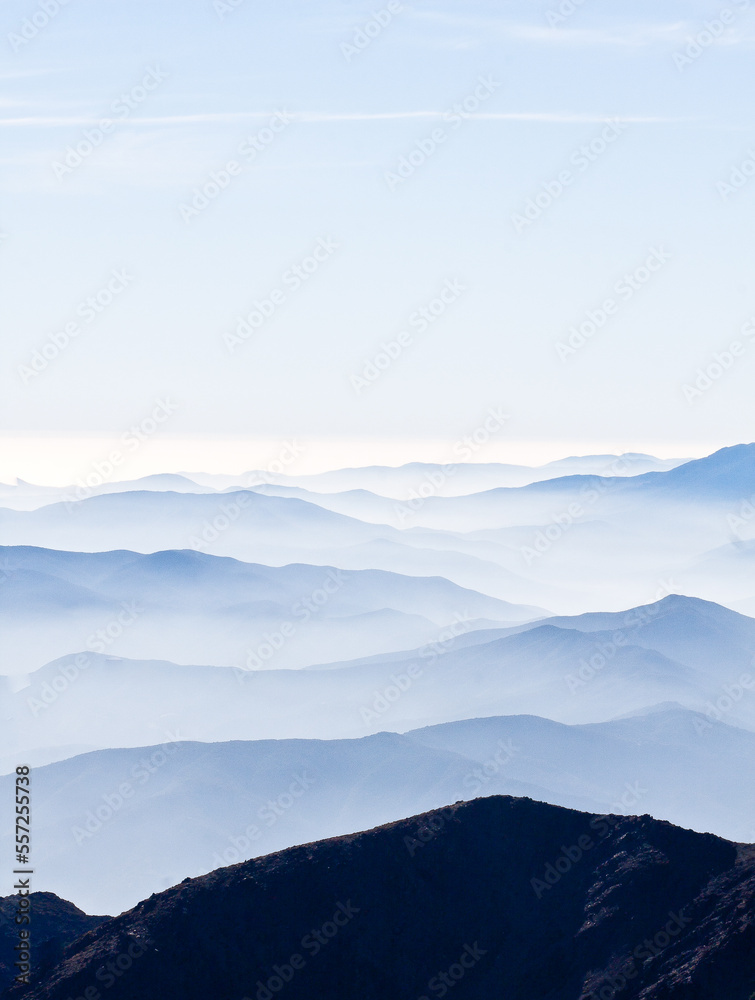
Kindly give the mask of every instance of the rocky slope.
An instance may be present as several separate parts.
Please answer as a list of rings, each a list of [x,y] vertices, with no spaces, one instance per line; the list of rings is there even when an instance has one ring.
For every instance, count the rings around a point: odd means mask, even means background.
[[[32,957],[34,965],[38,971],[48,970],[60,961],[64,949],[88,930],[102,924],[108,917],[87,915],[71,903],[49,892],[31,892],[30,899],[31,927],[33,935]],[[14,895],[0,898],[0,994],[11,985],[17,971],[14,966],[18,956],[14,948],[19,939],[15,919],[18,907],[18,897]]]
[[[648,817],[597,817],[524,799],[498,796],[456,805],[362,833],[297,847],[183,882],[88,933],[68,949],[62,962],[24,994],[12,989],[6,996],[43,1000],[175,1000],[269,1000],[276,995],[295,1000],[412,1000],[451,995],[454,1000],[613,1000],[750,1000],[755,990],[755,849],[678,828]]]

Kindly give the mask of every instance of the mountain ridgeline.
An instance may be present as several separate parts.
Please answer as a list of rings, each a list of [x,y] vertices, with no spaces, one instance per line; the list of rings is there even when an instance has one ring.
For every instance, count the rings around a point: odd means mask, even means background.
[[[128,483],[87,482],[70,489],[0,484],[0,617],[4,662],[0,685],[0,855],[13,858],[14,771],[21,760],[33,769],[33,894],[0,899],[0,997],[4,1000],[698,1000],[755,1000],[755,445],[747,443],[692,461],[604,455],[567,459],[538,470],[474,463],[343,470],[319,475],[154,476]],[[13,914],[31,905],[31,949]],[[31,983],[13,982],[18,962],[30,962]]]
[[[304,845],[185,881],[87,933],[67,949],[60,964],[25,991],[12,987],[5,998],[31,1000],[271,1000],[275,997],[315,1000],[358,997],[362,1000],[428,1000],[449,995],[456,1000],[604,1000],[618,996],[625,1000],[751,1000],[755,984],[752,950],[755,945],[755,849],[678,828],[648,817],[595,816],[518,798],[497,796],[455,805],[362,833]]]
[[[53,968],[61,959],[65,948],[87,931],[98,926],[110,917],[87,915],[74,905],[50,892],[32,892],[29,896],[29,910],[33,935],[31,952],[33,969],[39,975]],[[19,958],[17,947],[19,940],[17,917],[19,896],[0,897],[0,996],[11,985],[18,970],[15,965]]]

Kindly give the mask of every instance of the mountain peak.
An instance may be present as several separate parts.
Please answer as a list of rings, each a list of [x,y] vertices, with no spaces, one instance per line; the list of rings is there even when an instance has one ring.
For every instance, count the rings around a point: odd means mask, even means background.
[[[60,1000],[81,995],[98,970],[116,955],[132,954],[127,973],[112,981],[108,1000],[227,997],[272,997],[293,979],[298,1000],[355,996],[367,1000],[436,995],[442,983],[465,979],[465,996],[486,1000],[594,994],[616,978],[616,969],[633,967],[622,995],[627,998],[671,996],[672,983],[689,983],[688,996],[708,996],[706,983],[716,982],[716,995],[738,1000],[749,998],[753,925],[737,917],[755,898],[755,859],[726,841],[644,817],[593,816],[520,798],[498,796],[461,803],[362,833],[304,845],[186,880],[94,930],[69,949],[63,962],[24,994],[25,1000]],[[666,927],[664,949],[637,956],[645,939],[653,940]]]
[[[700,496],[713,496],[735,500],[743,498],[755,492],[755,443],[745,443],[723,448],[703,458],[692,460],[666,472],[647,474],[637,478],[674,492],[690,492]]]

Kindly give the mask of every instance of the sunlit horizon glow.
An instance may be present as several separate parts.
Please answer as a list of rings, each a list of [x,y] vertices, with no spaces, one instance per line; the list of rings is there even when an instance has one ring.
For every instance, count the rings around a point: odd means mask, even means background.
[[[173,436],[147,442],[131,454],[120,438],[101,435],[75,437],[23,436],[0,438],[0,482],[13,485],[17,480],[41,486],[67,486],[80,480],[115,453],[120,457],[113,473],[102,478],[107,482],[126,481],[163,473],[238,475],[254,470],[282,469],[285,474],[306,475],[343,469],[376,466],[396,467],[415,462],[459,465],[463,461],[453,450],[456,441],[433,439],[420,440],[348,439],[313,440],[308,438],[254,439]],[[610,439],[585,441],[489,441],[468,462],[473,463],[496,463],[534,467],[574,456],[642,454],[661,459],[696,459],[740,441],[690,441],[682,443],[657,440]]]

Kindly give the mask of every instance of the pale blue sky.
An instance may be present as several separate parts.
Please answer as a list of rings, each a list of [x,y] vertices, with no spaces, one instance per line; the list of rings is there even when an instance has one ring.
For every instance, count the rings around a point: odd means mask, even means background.
[[[13,39],[40,8],[39,0],[8,0],[0,7],[3,95],[0,100],[3,356],[1,380],[7,436],[26,439],[40,473],[53,456],[36,438],[119,434],[168,396],[179,408],[160,434],[237,440],[251,457],[255,441],[351,439],[364,459],[422,457],[478,426],[488,406],[503,405],[511,416],[504,439],[518,461],[548,442],[552,452],[627,447],[690,455],[752,437],[755,339],[739,332],[755,311],[752,238],[755,177],[725,198],[716,187],[755,154],[752,111],[755,3],[585,1],[555,28],[547,23],[556,1],[405,4],[362,52],[349,60],[341,49],[388,1],[244,0],[221,16],[211,0],[69,0],[25,43]],[[52,167],[102,119],[125,93],[134,106],[81,164],[61,178]],[[242,315],[277,288],[285,298],[266,322],[231,353],[224,339]],[[187,223],[180,207],[230,159],[240,163],[226,190]],[[563,361],[555,346],[610,297],[616,311],[585,345]],[[691,402],[682,388],[737,339],[744,347],[730,369]],[[413,340],[378,378],[358,393],[351,378],[404,330]],[[672,57],[725,9],[732,11],[722,36],[682,68]],[[541,189],[568,169],[571,182],[529,227],[511,221]],[[385,175],[438,128],[446,140],[406,179],[391,185]],[[39,374],[23,375],[35,353],[72,321],[81,331]],[[449,279],[465,288],[425,332],[412,314],[435,298]],[[293,118],[251,162],[238,150],[278,112]],[[127,285],[91,323],[83,302],[125,269]],[[665,262],[630,295],[615,292],[616,284],[642,266],[654,249]],[[586,166],[578,149],[602,134],[607,119],[619,119],[618,136]],[[300,288],[289,273],[320,241],[331,247]],[[476,112],[458,125],[444,113],[479,89]]]

